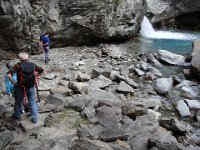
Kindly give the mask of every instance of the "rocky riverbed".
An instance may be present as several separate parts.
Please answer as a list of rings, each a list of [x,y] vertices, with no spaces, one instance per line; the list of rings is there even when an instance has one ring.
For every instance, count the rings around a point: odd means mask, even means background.
[[[31,56],[30,60],[43,67],[45,71],[39,81],[39,90],[40,103],[38,100],[39,112],[39,122],[33,125],[30,121],[30,116],[28,112],[22,115],[21,121],[15,121],[10,117],[12,116],[14,98],[1,94],[0,115],[0,149],[10,149],[31,150],[36,149],[47,150],[65,150],[69,149],[76,150],[145,150],[149,149],[154,150],[196,150],[200,149],[200,119],[199,82],[190,76],[189,64],[184,56],[177,55],[161,49],[157,54],[145,54],[137,52],[130,54],[126,49],[119,45],[105,44],[101,44],[94,47],[68,47],[56,49],[51,49],[50,56],[51,60],[48,64],[44,64],[43,55],[37,55]],[[173,65],[178,65],[184,69],[183,73],[167,75],[163,74],[160,70],[164,67],[163,62]],[[15,59],[12,63],[18,62]]]

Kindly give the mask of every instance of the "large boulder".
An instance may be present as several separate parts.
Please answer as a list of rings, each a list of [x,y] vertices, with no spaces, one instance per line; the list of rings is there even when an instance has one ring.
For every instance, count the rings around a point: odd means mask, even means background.
[[[174,29],[179,28],[191,30],[199,30],[200,28],[200,19],[199,21],[200,15],[200,1],[198,0],[147,0],[147,15],[151,22],[156,28],[165,29]]]
[[[197,40],[193,41],[193,47],[192,58],[191,63],[192,71],[195,72],[199,77],[200,75],[200,40]]]
[[[147,0],[147,12],[152,15],[152,22],[154,23],[169,19],[174,18],[181,15],[190,13],[194,12],[198,12],[200,9],[200,1],[198,0],[183,0],[185,1],[177,0],[152,0]]]
[[[98,40],[103,41],[101,40],[121,39],[125,37],[129,37],[135,34],[139,31],[140,25],[145,11],[144,6],[143,0],[133,1],[132,0],[122,1],[116,0],[112,1],[102,0],[104,1],[90,0],[64,0],[60,1],[56,0],[48,3],[48,23],[51,31],[53,31],[55,36],[52,37],[54,44],[58,46],[63,46],[72,44],[73,45],[87,44],[96,43]]]

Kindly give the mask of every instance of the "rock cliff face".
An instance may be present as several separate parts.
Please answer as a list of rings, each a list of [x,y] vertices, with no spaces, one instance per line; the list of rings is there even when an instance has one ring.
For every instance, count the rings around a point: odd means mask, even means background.
[[[175,19],[181,15],[198,12],[200,9],[200,0],[183,0],[185,1],[177,0],[125,0],[127,1],[119,0],[13,0],[0,0],[0,50],[12,50],[16,52],[20,51],[25,48],[29,50],[32,54],[38,52],[39,36],[47,31],[51,33],[50,37],[52,41],[52,47],[60,47],[70,45],[75,45],[92,44],[105,41],[119,40],[123,40],[135,35],[139,32],[141,23],[144,15],[147,11],[153,23],[161,22],[164,20]],[[189,24],[187,20],[184,16],[177,19],[179,24]],[[198,18],[197,14],[194,15]],[[148,6],[148,9],[145,7]],[[189,14],[189,18],[191,18]]]
[[[71,45],[92,44],[98,42],[119,39],[123,39],[135,35],[140,29],[140,24],[143,18],[146,9],[144,0],[134,0],[136,1],[128,0],[124,1],[120,0],[14,0],[1,0],[0,5],[0,48],[4,50],[12,49],[18,51],[28,47],[32,53],[37,51],[39,35],[46,31],[51,32],[52,46],[57,47]]]
[[[198,12],[200,9],[200,1],[198,0],[156,0],[147,0],[147,12],[150,16],[152,18],[151,21],[153,23],[157,23],[162,22],[162,24],[166,24],[167,21],[178,25],[181,26],[185,26],[189,25],[189,26],[194,28],[194,25],[198,24],[194,21],[193,20],[199,18],[200,18],[199,12]],[[191,18],[195,18],[192,20]],[[186,14],[188,15],[183,15]],[[190,16],[192,15],[193,17]],[[181,16],[183,17],[178,17]],[[188,20],[190,21],[185,21]]]

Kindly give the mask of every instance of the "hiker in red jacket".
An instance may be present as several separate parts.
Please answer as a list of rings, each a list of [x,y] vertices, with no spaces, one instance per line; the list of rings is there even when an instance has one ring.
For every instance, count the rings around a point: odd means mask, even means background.
[[[38,121],[38,108],[35,99],[35,72],[37,72],[40,76],[42,72],[43,74],[43,69],[39,67],[35,64],[28,61],[28,54],[23,52],[22,52],[18,54],[20,61],[20,62],[16,64],[7,72],[9,80],[14,84],[16,90],[15,92],[16,95],[14,107],[14,113],[12,117],[17,120],[20,120],[21,111],[21,107],[23,103],[24,98],[26,95],[29,102],[31,110],[31,120],[34,124],[35,123]],[[17,82],[13,80],[12,79],[12,74],[15,74],[13,73],[17,73]]]

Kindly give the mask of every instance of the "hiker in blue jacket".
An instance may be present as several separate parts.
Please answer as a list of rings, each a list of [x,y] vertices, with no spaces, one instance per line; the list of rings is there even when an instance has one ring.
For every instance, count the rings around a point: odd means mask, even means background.
[[[7,95],[13,94],[12,95],[14,98],[14,86],[10,81],[8,78],[8,76],[6,73],[5,78],[6,92]],[[15,72],[12,76],[12,79],[15,81],[17,81],[17,75]],[[12,66],[11,65],[10,63],[6,63],[6,67],[9,71],[10,70]]]
[[[45,59],[45,63],[49,63],[47,62],[50,61],[49,56],[50,45],[50,41],[48,32],[45,33],[45,34],[40,37],[40,45],[42,45],[44,53],[45,57],[44,55]]]

